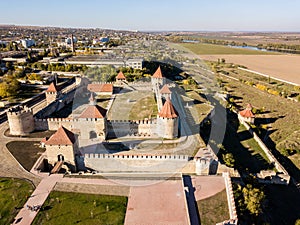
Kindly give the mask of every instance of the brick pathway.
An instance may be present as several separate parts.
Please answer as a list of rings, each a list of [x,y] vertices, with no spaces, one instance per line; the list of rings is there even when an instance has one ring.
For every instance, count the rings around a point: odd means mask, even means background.
[[[24,206],[19,212],[15,218],[15,220],[13,224],[24,225],[30,225],[33,221],[39,210],[30,210],[27,206],[33,207],[36,206],[42,206],[51,191],[57,182],[58,182],[62,179],[63,175],[61,174],[53,174],[43,179],[34,191],[27,201]]]
[[[167,225],[186,225],[190,224],[187,205],[186,202],[186,197],[183,185],[182,180],[168,180],[166,181],[160,182],[153,185],[145,186],[137,186],[131,187],[129,196],[128,201],[127,210],[125,220],[125,225]]]

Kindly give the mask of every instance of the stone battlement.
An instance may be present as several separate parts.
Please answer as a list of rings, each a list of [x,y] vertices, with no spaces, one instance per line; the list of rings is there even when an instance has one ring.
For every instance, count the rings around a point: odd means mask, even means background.
[[[147,119],[145,120],[108,120],[107,122],[110,124],[139,124],[137,125],[142,124],[157,124],[157,119],[151,119],[147,120]]]
[[[84,155],[85,158],[92,159],[96,158],[103,159],[124,159],[147,160],[172,160],[189,161],[189,156],[187,155],[160,155],[142,154],[123,155],[119,154],[103,154],[93,153],[89,153]]]
[[[116,82],[93,82],[90,84],[114,84]]]
[[[17,107],[10,108],[7,112],[8,115],[19,115],[25,113],[31,113],[33,112],[31,108],[21,106],[17,106]]]

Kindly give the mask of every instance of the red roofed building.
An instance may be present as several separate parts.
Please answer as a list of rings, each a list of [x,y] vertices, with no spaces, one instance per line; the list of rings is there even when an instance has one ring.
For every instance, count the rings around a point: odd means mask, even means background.
[[[80,130],[79,139],[84,142],[87,143],[91,140],[105,140],[106,138],[107,131],[106,126],[106,114],[107,110],[97,105],[93,97],[93,95],[91,95],[90,99],[90,103],[85,109],[79,116],[77,119],[78,120],[75,124],[75,129],[76,129]]]
[[[75,155],[77,154],[77,148],[75,144],[76,141],[75,136],[72,132],[62,126],[58,128],[58,130],[46,141],[45,142],[47,159],[49,164],[53,166],[59,161],[63,161],[68,167],[71,171],[76,171]]]
[[[112,95],[113,93],[113,86],[112,84],[104,83],[100,84],[102,83],[97,84],[95,83],[93,84],[88,84],[87,89],[91,92],[93,92],[97,94],[98,95]]]
[[[243,110],[238,113],[239,118],[247,122],[254,124],[255,116],[252,111],[252,106],[251,104],[247,104],[247,105],[246,109]]]
[[[126,81],[126,78],[122,71],[120,71],[116,77],[116,82],[121,82]]]
[[[162,108],[158,114],[158,124],[157,131],[158,135],[164,138],[171,139],[177,138],[178,136],[179,120],[178,122],[179,116],[179,115],[169,98],[168,97]]]

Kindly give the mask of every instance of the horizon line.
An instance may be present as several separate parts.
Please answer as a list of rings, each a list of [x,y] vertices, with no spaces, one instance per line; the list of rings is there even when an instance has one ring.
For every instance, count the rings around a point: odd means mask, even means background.
[[[227,29],[221,30],[223,29],[214,30],[216,29],[210,30],[187,30],[181,29],[183,30],[177,29],[138,29],[118,28],[111,28],[91,27],[81,27],[67,26],[47,25],[43,25],[23,24],[18,24],[0,23],[0,27],[3,26],[30,27],[53,28],[70,29],[90,29],[111,30],[117,31],[138,32],[228,32],[232,33],[237,32],[241,32],[246,33],[246,32],[267,33],[300,33],[300,31],[290,30],[284,31],[286,30],[231,30]]]

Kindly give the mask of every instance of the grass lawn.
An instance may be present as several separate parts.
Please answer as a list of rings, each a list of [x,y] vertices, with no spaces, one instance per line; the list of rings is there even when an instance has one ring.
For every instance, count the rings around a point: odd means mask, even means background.
[[[245,126],[241,125],[240,125],[238,130],[238,134],[240,141],[241,139],[241,144],[246,148],[253,152],[253,154],[258,154],[264,158],[264,160],[268,161],[269,163],[269,160],[265,153],[254,139],[249,132],[249,131],[246,130]]]
[[[12,178],[0,178],[0,224],[10,224],[13,220],[20,208],[22,208],[25,203],[27,199],[31,194],[33,190],[33,185],[30,183],[24,180]]]
[[[109,224],[114,225],[123,224],[124,222],[127,204],[127,197],[115,196],[99,195],[76,193],[59,192],[55,191],[50,193],[50,194],[43,206],[41,210],[35,219],[32,225],[42,225],[40,224],[48,225],[62,225],[60,224],[68,225],[79,224],[94,225]]]
[[[157,106],[154,96],[155,95],[152,95],[138,100],[133,106],[130,112],[129,119],[132,120],[142,120],[146,118],[151,118],[156,117],[157,113],[158,113]]]
[[[200,216],[201,224],[202,225],[211,225],[229,219],[229,215],[227,199],[226,190],[223,190],[223,191],[213,196],[203,200],[198,201],[197,203]]]
[[[262,151],[259,146],[255,144],[253,139],[247,130],[239,130],[239,127],[235,127],[234,123],[237,123],[233,114],[228,114],[228,124],[226,128],[225,136],[223,142],[224,147],[228,152],[232,153],[235,160],[235,166],[240,172],[244,172],[257,173],[263,170],[273,169],[273,165],[271,165],[269,161],[262,153]],[[223,151],[220,151],[219,154],[223,153]]]
[[[180,45],[190,50],[196,54],[199,55],[219,54],[225,54],[223,55],[230,54],[250,55],[264,55],[269,54],[267,55],[273,54],[277,54],[272,52],[267,52],[255,50],[244,49],[228,47],[227,46],[210,44],[198,43],[182,43]]]
[[[30,171],[36,161],[45,150],[44,149],[39,147],[40,146],[39,142],[33,141],[13,141],[6,144],[8,149],[17,160],[26,170]]]

